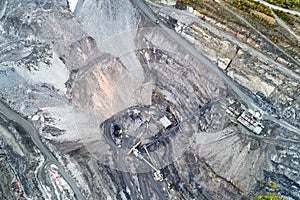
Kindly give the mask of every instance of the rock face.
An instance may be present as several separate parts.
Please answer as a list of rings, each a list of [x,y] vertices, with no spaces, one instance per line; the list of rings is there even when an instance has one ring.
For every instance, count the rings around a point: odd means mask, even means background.
[[[122,2],[117,0],[109,1],[88,1],[83,0],[79,4],[76,9],[75,15],[82,26],[84,31],[94,38],[102,52],[106,52],[118,57],[123,64],[132,74],[135,79],[140,83],[144,81],[144,75],[143,70],[135,54],[135,39],[140,18],[139,14],[137,11],[129,1]]]
[[[153,87],[151,82],[140,84],[138,82],[132,75],[122,64],[119,60],[111,57],[100,62],[91,69],[88,72],[77,79],[72,89],[72,101],[74,104],[83,108],[94,110],[100,122],[129,107],[140,104],[145,105],[150,105]]]
[[[227,180],[232,183],[237,187],[242,189],[244,192],[249,193],[252,189],[253,185],[255,185],[257,179],[263,179],[263,169],[268,170],[271,168],[271,162],[267,161],[270,155],[269,149],[267,149],[271,147],[264,146],[259,149],[255,150],[250,150],[251,140],[246,141],[240,138],[239,132],[240,131],[228,128],[230,129],[224,129],[223,132],[219,132],[202,134],[197,134],[195,138],[196,142],[196,148],[198,152],[208,165],[212,166],[214,172],[223,177]],[[220,138],[224,137],[224,133],[229,134],[227,138],[221,139]]]
[[[147,19],[130,1],[109,0],[95,1],[79,0],[75,10],[74,1],[42,0],[0,0],[0,98],[10,109],[15,110],[11,115],[27,118],[22,120],[10,120],[4,105],[0,104],[0,147],[0,199],[81,199],[75,193],[84,195],[83,199],[225,199],[272,198],[299,199],[300,182],[299,167],[299,132],[297,128],[299,120],[298,82],[286,74],[280,74],[280,63],[274,60],[276,53],[272,51],[269,58],[266,53],[271,44],[257,46],[262,37],[249,29],[236,17],[230,17],[229,22],[221,20],[224,9],[213,1],[202,1],[203,13],[190,7],[191,13],[151,3],[153,10],[158,13],[161,21],[178,32],[202,53],[209,57],[220,70],[233,79],[232,84],[227,84],[212,70],[184,50],[178,41],[174,41],[159,25]],[[226,112],[225,105],[233,101],[245,102],[229,88],[234,84],[264,111],[262,122],[264,129],[259,136],[237,122],[236,118]],[[184,7],[183,2],[169,0],[156,2]],[[33,125],[37,130],[37,136],[26,130]],[[273,103],[278,111],[269,115]],[[45,149],[51,149],[51,159],[45,154]],[[72,179],[64,178],[64,168]],[[293,125],[287,124],[277,119],[285,119]],[[164,119],[168,122],[165,126],[160,119]],[[71,1],[73,13],[68,6]],[[263,60],[272,61],[270,65]]]

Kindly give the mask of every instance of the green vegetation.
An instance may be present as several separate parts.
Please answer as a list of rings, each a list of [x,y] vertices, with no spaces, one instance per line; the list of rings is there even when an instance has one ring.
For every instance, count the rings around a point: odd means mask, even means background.
[[[257,21],[265,26],[274,26],[275,22],[271,9],[268,7],[259,2],[256,2],[248,0],[236,0],[232,1],[227,1],[228,4],[244,12],[249,14]]]
[[[275,36],[274,34],[272,37],[271,35],[271,39],[274,43],[278,43],[281,39],[281,37],[277,35]]]
[[[161,100],[165,101],[166,100],[166,96],[160,92],[159,91],[155,91],[153,94],[154,96]]]
[[[288,24],[292,26],[296,23],[297,23],[297,17],[294,16],[288,13],[278,10],[275,9],[274,12],[276,15]]]
[[[289,13],[280,12],[269,8],[261,3],[250,0],[224,0],[223,3],[232,10],[239,15],[241,15],[256,28],[259,32],[263,34],[272,41],[291,55],[298,55],[298,50],[300,46],[300,42],[294,39],[291,34],[278,24],[274,16],[274,13],[287,24],[296,35],[300,35],[300,18]],[[195,10],[202,14],[202,20],[206,20],[210,23],[214,23],[213,20],[217,21],[216,26],[220,29],[231,34],[246,36],[247,39],[251,34],[251,39],[248,44],[252,45],[256,43],[260,43],[259,41],[261,37],[256,35],[256,31],[251,28],[247,25],[234,14],[228,11],[218,4],[210,0],[178,0],[177,8],[186,9],[187,5],[192,7]],[[267,45],[262,47],[262,51],[269,51],[272,45],[266,43]],[[238,38],[242,40],[245,38]]]
[[[279,196],[280,195],[269,193],[263,193],[265,194],[261,194],[253,196],[253,200],[282,200],[284,199]]]
[[[274,189],[278,189],[279,187],[276,183],[270,180],[267,182],[267,184],[268,186]]]
[[[188,4],[188,3],[197,2],[197,0],[178,0],[179,3],[183,3]]]
[[[254,195],[253,196],[253,200],[283,200],[283,199],[276,191],[280,190],[279,184],[278,186],[273,180],[269,179],[268,180],[262,181],[258,181],[259,188],[265,188],[264,190],[260,190],[260,192],[258,192]],[[273,192],[270,192],[271,191]]]
[[[192,7],[193,9],[206,16],[217,21],[222,22],[228,24],[228,28],[229,27],[234,30],[237,27],[234,24],[238,23],[240,26],[239,21],[239,19],[231,13],[227,11],[221,6],[213,1],[209,0],[178,0],[177,3],[178,3],[180,8],[185,9],[187,5]],[[205,20],[205,17],[202,19]]]
[[[264,0],[267,2],[271,3],[271,4],[279,6],[285,8],[296,10],[300,10],[300,2],[296,0]]]
[[[266,6],[261,3],[247,0],[236,0],[229,3],[240,10],[244,11],[250,14],[251,14],[251,10],[252,12],[253,10],[259,12],[264,13],[264,14],[272,17],[273,16],[271,10]]]

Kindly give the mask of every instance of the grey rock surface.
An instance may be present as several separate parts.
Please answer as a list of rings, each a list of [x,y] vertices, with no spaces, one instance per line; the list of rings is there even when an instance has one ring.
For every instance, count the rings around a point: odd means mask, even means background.
[[[70,10],[68,1],[48,0],[0,0],[0,97],[2,102],[0,106],[0,199],[240,199],[265,198],[300,199],[299,150],[299,87],[295,65],[286,55],[276,59],[278,49],[260,34],[245,25],[245,21],[224,10],[224,5],[211,1],[205,1],[202,12],[174,1],[160,1],[160,5],[147,2],[156,14],[152,22],[135,1],[99,0],[91,1],[79,0],[74,13]],[[247,109],[246,105],[252,105],[241,97],[241,93],[250,100],[263,112],[260,120],[264,127],[261,134],[256,134],[237,121],[235,114],[230,113],[227,106],[234,102],[242,103],[241,109]],[[189,53],[188,46],[213,62],[204,62]],[[228,15],[231,21],[222,22],[222,13],[214,14],[221,9]],[[173,40],[170,31],[180,33],[179,41]],[[162,118],[167,119],[171,125],[162,124]],[[233,85],[240,90],[240,95],[232,89]],[[175,7],[189,8],[185,12]],[[248,39],[238,32],[243,31]]]

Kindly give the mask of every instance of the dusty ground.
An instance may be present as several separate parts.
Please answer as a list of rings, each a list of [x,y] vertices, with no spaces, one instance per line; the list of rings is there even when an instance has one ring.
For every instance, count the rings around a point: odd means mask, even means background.
[[[225,9],[224,5],[205,1],[200,10],[195,7],[188,7],[175,1],[160,1],[169,4],[149,4],[161,21],[177,32],[199,51],[207,57],[264,111],[263,128],[261,135],[256,135],[234,120],[225,110],[222,105],[234,100],[247,104],[212,70],[185,51],[177,41],[173,41],[159,25],[150,20],[128,1],[80,1],[73,14],[69,9],[67,1],[0,1],[0,83],[0,95],[3,102],[35,126],[42,141],[58,160],[55,166],[41,149],[36,148],[33,135],[20,126],[21,122],[8,120],[6,116],[0,116],[0,164],[1,178],[0,197],[7,199],[77,199],[74,194],[77,190],[84,195],[84,199],[245,199],[275,197],[286,199],[299,199],[299,131],[299,100],[298,57],[289,58],[300,51],[290,42],[278,41],[277,47],[263,36],[269,37],[256,20],[252,22],[257,30],[246,24],[247,20],[252,23],[251,18],[231,8],[237,15]],[[129,152],[139,140],[142,144],[136,147],[147,161],[152,163],[152,167]],[[172,122],[172,128],[164,128],[160,121],[163,116],[168,116]],[[62,178],[61,167],[67,170],[75,184]],[[154,168],[158,168],[163,176],[163,181],[156,181],[153,176]],[[123,131],[123,136],[117,135],[117,126]],[[287,55],[279,50],[287,46]],[[199,112],[208,102],[213,104]],[[276,34],[282,30],[275,24]],[[150,155],[144,150],[143,145],[147,146]],[[221,15],[216,15],[221,10],[225,12]]]

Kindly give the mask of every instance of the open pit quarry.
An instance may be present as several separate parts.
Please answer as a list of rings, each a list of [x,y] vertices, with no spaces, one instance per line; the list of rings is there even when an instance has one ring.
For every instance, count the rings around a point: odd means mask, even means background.
[[[300,95],[299,3],[281,4],[274,1],[197,0],[193,1],[177,0],[62,0],[0,0],[0,185],[0,199],[13,200],[17,199],[92,200],[204,199],[243,199],[295,200],[300,199]]]

